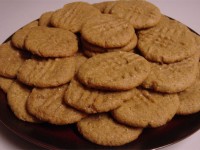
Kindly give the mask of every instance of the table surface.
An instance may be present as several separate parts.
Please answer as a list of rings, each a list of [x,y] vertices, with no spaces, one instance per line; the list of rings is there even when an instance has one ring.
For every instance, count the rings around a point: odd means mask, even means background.
[[[18,29],[29,22],[38,18],[44,12],[58,9],[68,2],[72,2],[72,0],[0,0],[0,39],[0,43],[4,42],[8,37]],[[200,0],[147,0],[158,6],[163,14],[167,15],[185,24],[195,31],[200,34],[200,21],[199,17],[200,13]],[[30,143],[25,141],[14,134],[1,124],[0,125],[0,149],[12,150],[25,149],[23,150],[32,149],[37,150],[42,149]],[[200,130],[195,133],[189,137],[173,145],[161,149],[164,150],[169,150],[173,149],[180,150],[187,150],[189,149],[196,150],[200,148],[200,141],[199,143],[200,135]],[[94,2],[98,2],[102,0],[81,0],[83,1]]]

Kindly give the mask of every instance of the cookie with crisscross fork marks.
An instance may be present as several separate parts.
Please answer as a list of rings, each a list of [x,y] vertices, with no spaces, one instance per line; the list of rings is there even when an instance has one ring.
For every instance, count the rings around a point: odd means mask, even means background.
[[[109,14],[117,15],[117,16],[126,20],[130,22],[135,29],[141,29],[148,28],[154,26],[159,22],[161,15],[159,8],[158,8],[154,5],[146,1],[142,0],[132,0],[130,1],[115,1],[103,2],[95,4],[94,6],[98,8],[102,13]]]
[[[116,108],[123,104],[123,102],[129,100],[134,92],[132,90],[115,92],[108,91],[104,91],[92,89],[87,87],[83,85],[77,81],[76,80],[72,80],[65,94],[65,102],[69,105],[79,110],[83,111],[87,113],[94,113],[107,112]]]
[[[78,42],[76,36],[71,32],[67,30],[56,28],[49,28],[44,26],[40,26],[38,27],[32,28],[30,32],[28,34],[25,40],[25,48],[32,53],[42,57],[64,57],[71,56],[77,52],[78,50]]]
[[[173,93],[180,92],[184,90],[189,87],[195,82],[198,71],[198,66],[199,56],[197,55],[192,57],[191,57],[179,62],[169,64],[165,64],[151,63],[151,71],[148,76],[142,84],[143,87],[154,90],[160,92],[169,93]]]
[[[67,89],[67,85],[63,85],[63,86],[52,88],[48,88],[40,89],[34,88],[31,93],[27,102],[27,108],[29,112],[41,120],[46,121],[53,124],[60,125],[68,124],[77,122],[78,121],[87,115],[74,109],[65,104],[63,101],[65,90]]]
[[[83,24],[90,18],[97,15],[101,14],[99,10],[93,6],[88,3],[84,2],[75,2],[67,4],[63,7],[63,8],[56,11],[53,14],[51,18],[51,23],[53,26],[66,29],[72,32],[79,32],[81,29]]]
[[[129,52],[109,52],[111,53],[106,53],[97,55],[89,59],[83,64],[82,65],[78,72],[77,76],[80,81],[87,86],[92,87],[99,89],[118,90],[126,90],[131,89],[141,84],[145,79],[149,73],[150,71],[150,67],[149,62],[148,62],[142,57],[136,54]]]
[[[166,17],[162,17],[160,23],[156,26],[152,28],[145,30],[141,30],[138,34],[138,47],[142,54],[145,58],[151,61],[165,63],[172,63],[180,61],[185,59],[195,54],[196,50],[195,44],[194,42],[194,38],[191,31],[184,25],[177,21],[173,20],[170,19]]]
[[[36,58],[27,60],[21,67],[18,72],[17,77],[19,80],[25,84],[32,86],[41,87],[53,87],[57,86],[62,85],[68,82],[73,78],[75,71],[75,58],[73,57],[66,57],[66,58],[46,59]]]
[[[115,48],[122,47],[128,44],[134,36],[135,32],[133,26],[132,28],[131,24],[124,20],[113,15],[107,14],[103,14],[98,16],[97,16],[90,19],[84,24],[82,29],[81,32],[83,39],[92,44],[100,47],[107,48]]]
[[[112,114],[113,115],[115,119],[124,124],[129,125],[135,127],[158,127],[163,125],[170,121],[176,113],[179,107],[180,102],[178,97],[177,94],[166,94],[158,93],[141,89],[137,90],[135,90],[135,92],[130,100],[125,102],[122,106],[113,111]]]

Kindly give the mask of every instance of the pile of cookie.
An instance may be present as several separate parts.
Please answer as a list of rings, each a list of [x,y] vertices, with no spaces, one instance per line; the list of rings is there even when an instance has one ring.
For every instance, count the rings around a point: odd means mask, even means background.
[[[46,122],[57,125],[64,125],[77,123],[78,130],[85,138],[94,143],[107,146],[120,146],[135,140],[142,132],[144,128],[155,128],[164,125],[168,122],[176,115],[186,115],[196,113],[200,111],[200,86],[199,65],[200,37],[196,34],[192,32],[184,25],[161,14],[160,10],[155,6],[147,1],[139,0],[133,0],[129,1],[113,1],[91,4],[84,2],[76,2],[67,4],[55,11],[43,13],[38,20],[32,22],[15,32],[11,38],[0,46],[0,86],[7,95],[8,103],[15,116],[22,120],[27,122],[38,123]]]

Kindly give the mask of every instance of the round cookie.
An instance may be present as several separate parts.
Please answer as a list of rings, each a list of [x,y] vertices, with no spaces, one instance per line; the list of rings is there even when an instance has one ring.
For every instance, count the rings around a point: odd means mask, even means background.
[[[199,74],[194,84],[185,90],[179,93],[178,94],[180,101],[180,106],[178,110],[177,109],[177,114],[182,115],[187,115],[199,112],[200,110],[200,91],[199,93],[200,89],[200,77]],[[200,70],[200,65],[199,68]]]
[[[0,76],[0,88],[6,93],[7,93],[11,85],[14,81],[15,80],[3,77]]]
[[[128,44],[122,47],[116,48],[104,48],[91,44],[83,39],[82,37],[81,41],[82,39],[82,44],[85,50],[86,48],[87,50],[99,53],[107,52],[118,51],[130,51],[134,49],[137,44],[137,37],[134,33],[134,36]]]
[[[40,121],[30,114],[27,110],[26,103],[27,105],[27,100],[31,92],[31,89],[28,87],[22,84],[17,81],[15,82],[13,82],[9,89],[7,93],[7,97],[8,103],[11,109],[17,118],[24,121],[31,122],[35,123],[40,122]]]
[[[55,28],[51,28],[45,27],[39,26],[41,27],[36,27],[31,29],[31,30],[28,34],[25,40],[25,47],[26,49],[34,54],[44,57],[64,57],[71,56],[77,52],[78,50],[78,42],[76,36],[71,32],[63,29]]]
[[[134,0],[130,1],[120,1],[116,2],[112,8],[111,7],[109,13],[112,14],[117,15],[117,16],[126,20],[130,22],[135,29],[142,29],[152,27],[156,25],[159,21],[161,17],[161,14],[159,8],[158,8],[154,5],[153,4],[143,0]]]
[[[37,27],[38,25],[38,21],[34,21],[28,24],[22,28],[15,32],[11,39],[12,44],[16,47],[20,49],[24,49],[24,42],[27,35],[31,30],[33,27]]]
[[[133,27],[126,21],[114,15],[106,14],[102,14],[88,20],[83,26],[81,31],[81,35],[83,39],[92,44],[100,47],[107,48],[115,48],[122,47],[128,44],[134,36],[135,32]]]
[[[163,94],[145,90],[141,89],[137,89],[139,90],[135,90],[135,92],[131,99],[123,104],[118,108],[112,112],[113,117],[118,121],[124,124],[135,127],[153,127],[153,128],[161,126],[165,124],[173,118],[177,111],[180,103],[177,94]]]
[[[118,51],[120,52],[113,52],[96,55],[97,56],[92,57],[85,62],[81,67],[78,72],[77,76],[80,81],[87,86],[92,87],[99,89],[118,90],[126,90],[131,89],[139,85],[145,80],[148,75],[150,71],[150,64],[142,57],[136,54],[128,52],[124,52]]]
[[[88,117],[83,119],[77,123],[77,126],[80,133],[87,139],[92,142],[100,145],[109,146],[118,146],[126,144],[133,141],[137,139],[140,134],[142,133],[142,129],[129,127],[118,123],[113,120],[108,114],[95,114],[97,115],[92,115]]]
[[[87,115],[74,109],[70,107],[63,103],[64,93],[67,88],[67,85],[63,85],[63,86],[52,88],[48,88],[40,89],[34,88],[28,99],[27,104],[27,108],[29,112],[41,120],[46,121],[50,123],[58,125],[62,125],[74,123],[86,116]]]
[[[82,26],[88,19],[97,15],[101,14],[99,10],[93,6],[88,3],[84,2],[75,2],[67,4],[63,7],[64,8],[58,10],[54,12],[51,18],[51,23],[53,26],[66,29],[72,32],[78,32],[81,30]]]
[[[51,11],[48,11],[50,12],[46,12],[41,15],[39,19],[39,26],[50,26],[51,25],[50,21],[53,13],[55,12]]]
[[[0,46],[0,76],[6,77],[9,78],[15,78],[18,70],[21,66],[23,63],[27,58],[24,52],[12,46],[11,42],[10,41],[1,45]]]
[[[65,102],[69,105],[81,111],[83,111],[87,113],[94,113],[107,112],[111,110],[115,109],[123,104],[123,102],[128,100],[131,98],[133,91],[133,90],[114,92],[106,91],[102,91],[88,88],[77,81],[76,80],[72,80],[65,94]]]
[[[143,30],[139,31],[138,36],[138,44],[137,46],[143,56],[147,59],[154,62],[167,63],[172,63],[180,61],[189,57],[190,57],[195,54],[197,50],[196,49],[193,36],[190,30],[184,25],[177,21],[173,20],[170,19],[166,17],[162,17],[161,22],[156,26],[152,28],[145,30]]]
[[[75,58],[73,57],[66,57],[66,58],[46,59],[30,59],[24,62],[24,63],[19,70],[17,76],[18,80],[24,83],[25,84],[32,86],[41,87],[53,87],[57,86],[62,85],[68,82],[74,77],[75,71]]]
[[[198,73],[198,60],[199,56],[197,55],[194,56],[189,58],[182,61],[170,64],[163,64],[151,63],[151,72],[142,84],[142,86],[148,89],[152,89],[159,92],[170,93],[175,93],[180,92],[191,86],[195,81],[197,73]]]

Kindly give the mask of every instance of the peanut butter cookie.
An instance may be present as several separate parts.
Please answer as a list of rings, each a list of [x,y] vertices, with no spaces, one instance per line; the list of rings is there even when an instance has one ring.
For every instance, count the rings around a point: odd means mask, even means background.
[[[124,52],[118,51],[120,52],[113,52],[96,55],[87,60],[81,67],[78,72],[77,76],[80,81],[87,86],[99,89],[118,90],[126,90],[131,89],[139,85],[145,80],[148,75],[150,71],[150,64],[142,57],[136,54],[128,52]]]
[[[17,81],[15,82],[13,82],[8,91],[7,95],[8,103],[11,109],[15,115],[15,116],[21,120],[29,122],[36,122],[34,123],[41,122],[37,119],[27,111],[27,106],[26,108],[27,100],[31,92],[31,88],[24,85]]]
[[[106,14],[102,14],[90,19],[84,24],[82,29],[81,31],[81,35],[83,38],[83,39],[92,44],[100,47],[107,48],[115,48],[122,47],[128,44],[134,36],[135,34],[134,28],[131,25],[131,24],[124,20],[114,15]]]
[[[11,39],[12,44],[16,47],[20,49],[24,49],[24,42],[26,37],[29,32],[30,32],[31,28],[39,26],[38,25],[38,21],[34,21],[30,23],[20,29],[14,33],[14,34]]]
[[[70,84],[68,89],[65,94],[65,102],[69,105],[79,110],[83,111],[87,113],[94,113],[103,112],[107,112],[116,108],[123,104],[123,102],[129,100],[131,97],[133,92],[132,91],[132,90],[116,92],[104,91],[97,90],[89,88],[83,85],[77,81],[76,80],[72,80]]]
[[[143,0],[132,0],[130,1],[122,1],[108,2],[104,2],[96,4],[94,6],[101,10],[102,13],[106,13],[113,14],[130,22],[135,29],[142,29],[152,27],[156,25],[159,21],[161,17],[161,13],[159,9],[159,8],[154,5],[153,4]]]
[[[34,54],[44,57],[65,57],[74,55],[78,50],[78,42],[76,36],[71,32],[63,29],[55,28],[51,28],[45,27],[39,26],[41,27],[36,27],[31,29],[31,30],[28,34],[25,40],[25,47],[26,49]]]
[[[161,22],[156,26],[152,28],[145,30],[140,31],[138,34],[138,47],[143,56],[147,59],[151,61],[163,63],[172,63],[180,61],[189,57],[190,57],[195,54],[197,50],[196,49],[193,36],[190,30],[184,25],[175,20],[167,19],[166,17],[162,17]]]
[[[66,29],[72,32],[78,32],[81,30],[82,26],[86,21],[92,17],[96,16],[97,15],[101,14],[99,10],[93,6],[88,3],[84,2],[75,2],[67,4],[66,4],[63,8],[58,10],[54,12],[51,18],[51,23],[53,26]]]
[[[140,134],[142,133],[142,129],[136,128],[134,128],[120,124],[115,121],[107,114],[95,114],[97,115],[92,115],[88,117],[83,119],[77,123],[77,126],[80,133],[87,139],[92,142],[100,145],[109,146],[118,146],[126,144],[133,141],[137,139]]]
[[[137,90],[135,90],[135,92],[131,99],[132,100],[127,101],[118,108],[112,112],[113,117],[118,121],[124,124],[135,127],[158,127],[163,125],[170,121],[176,113],[179,107],[180,102],[178,97],[177,94],[163,94],[145,90],[141,89]]]
[[[46,121],[50,123],[58,125],[62,125],[74,123],[86,116],[87,115],[74,109],[68,106],[64,103],[63,104],[64,93],[67,88],[67,85],[63,85],[63,86],[52,88],[48,88],[40,89],[34,88],[31,94],[28,99],[27,106],[28,111],[35,116],[41,120]]]
[[[194,56],[189,58],[181,61],[179,62],[169,64],[165,64],[151,63],[151,71],[147,78],[146,79],[142,84],[143,87],[157,91],[167,93],[173,93],[180,92],[191,86],[195,81],[198,71],[198,60],[199,56],[197,55]]]
[[[17,76],[18,80],[19,80],[25,84],[32,86],[41,87],[53,87],[57,86],[62,85],[68,82],[74,77],[75,69],[75,58],[73,57],[66,57],[66,58],[46,59],[37,58],[33,59],[30,59],[26,61],[25,62],[21,67],[18,72]]]

